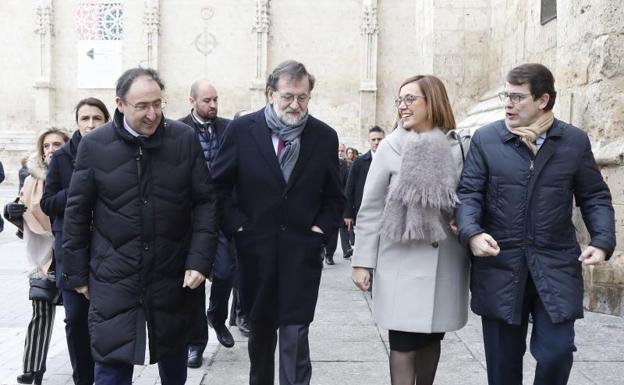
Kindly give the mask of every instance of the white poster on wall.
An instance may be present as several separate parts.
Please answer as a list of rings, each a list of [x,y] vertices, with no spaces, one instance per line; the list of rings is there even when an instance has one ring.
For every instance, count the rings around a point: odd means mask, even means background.
[[[78,3],[76,19],[78,36],[77,49],[77,88],[114,88],[116,80],[120,76],[122,69],[123,8],[121,3],[117,2],[102,3],[94,2]]]

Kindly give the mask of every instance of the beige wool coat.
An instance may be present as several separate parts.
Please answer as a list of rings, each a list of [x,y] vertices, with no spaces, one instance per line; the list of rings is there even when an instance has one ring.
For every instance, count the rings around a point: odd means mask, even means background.
[[[423,241],[403,243],[390,240],[379,234],[389,185],[398,175],[401,163],[402,144],[408,132],[399,126],[381,143],[373,158],[364,189],[362,204],[357,216],[355,232],[356,239],[352,261],[352,267],[365,267],[374,269],[373,294],[373,314],[378,325],[386,329],[425,333],[454,331],[464,326],[467,321],[469,292],[469,259],[467,251],[457,240],[456,236],[449,230],[446,239],[433,244]],[[452,152],[459,176],[463,162],[462,155],[455,131],[450,131],[447,135],[451,144]],[[463,148],[468,149],[465,141]]]

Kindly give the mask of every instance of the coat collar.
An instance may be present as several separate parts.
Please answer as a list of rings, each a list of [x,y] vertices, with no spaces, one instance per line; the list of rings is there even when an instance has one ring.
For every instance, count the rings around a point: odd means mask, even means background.
[[[502,142],[507,142],[514,139],[517,139],[517,136],[508,130],[503,119],[497,122],[495,126],[497,131],[501,137]],[[560,138],[563,134],[563,124],[559,119],[554,119],[553,125],[551,127],[547,132],[547,138]]]
[[[266,122],[264,108],[252,114],[250,118],[254,123],[251,133],[258,146],[260,151],[272,174],[284,188],[289,189],[296,183],[304,168],[307,160],[309,160],[318,140],[318,136],[313,126],[314,118],[310,116],[301,135],[301,146],[299,156],[287,185],[284,180],[273,145],[271,132]]]
[[[386,142],[390,148],[401,156],[402,152],[403,143],[407,134],[409,133],[408,131],[399,126],[394,129],[381,143]]]
[[[120,137],[125,141],[132,144],[139,145],[144,148],[155,148],[161,145],[164,132],[167,128],[168,124],[167,120],[164,115],[162,117],[158,127],[153,135],[149,137],[134,137],[124,128],[124,114],[117,109],[115,111],[114,118],[112,123],[115,131],[119,137]]]

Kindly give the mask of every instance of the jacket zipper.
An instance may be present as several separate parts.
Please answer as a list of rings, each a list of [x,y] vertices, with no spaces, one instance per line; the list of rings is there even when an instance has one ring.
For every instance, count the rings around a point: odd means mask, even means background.
[[[138,154],[135,158],[137,166],[138,181],[139,191],[139,199],[142,199],[143,194],[141,188],[142,190],[141,181],[142,170],[141,163],[142,157],[143,155],[142,146],[138,146]],[[141,292],[139,296],[139,302],[142,306],[144,303],[144,285],[143,278],[144,280],[143,274],[140,274],[141,286]]]

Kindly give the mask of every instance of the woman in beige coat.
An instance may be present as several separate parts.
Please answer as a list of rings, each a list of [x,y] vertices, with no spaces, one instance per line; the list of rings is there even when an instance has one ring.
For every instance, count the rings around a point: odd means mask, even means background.
[[[371,165],[364,189],[363,201],[357,219],[357,235],[352,264],[352,279],[361,290],[367,290],[370,284],[369,268],[374,270],[373,301],[374,316],[379,326],[389,330],[390,353],[390,372],[393,385],[414,385],[433,384],[440,353],[440,342],[446,332],[460,329],[467,322],[469,267],[467,251],[460,245],[454,233],[453,210],[458,201],[455,193],[467,145],[454,130],[455,122],[444,85],[433,75],[410,77],[401,86],[395,104],[398,110],[398,126],[380,145]]]
[[[30,157],[28,161],[29,176],[25,180],[24,185],[20,193],[20,201],[22,205],[24,238],[26,245],[27,257],[32,267],[28,278],[47,279],[51,281],[51,285],[55,287],[53,247],[53,237],[49,217],[41,210],[40,203],[44,188],[44,184],[48,166],[54,152],[67,142],[69,138],[65,131],[55,128],[50,128],[39,135],[37,142],[37,152]],[[23,361],[23,373],[17,377],[17,382],[21,384],[33,384],[40,385],[46,368],[46,360],[54,322],[56,304],[40,299],[32,299],[32,316],[27,329],[24,348]]]

